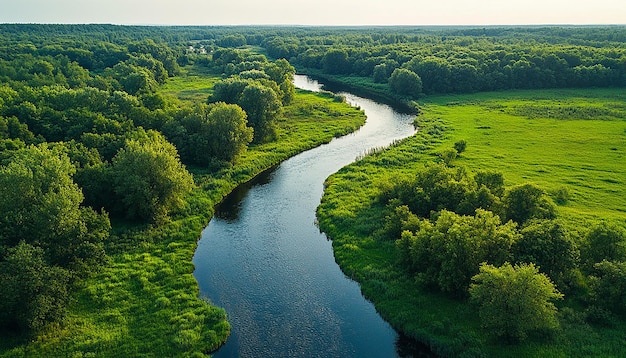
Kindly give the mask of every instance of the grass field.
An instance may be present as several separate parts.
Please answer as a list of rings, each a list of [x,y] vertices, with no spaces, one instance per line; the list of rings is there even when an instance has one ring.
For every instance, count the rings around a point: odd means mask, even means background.
[[[467,141],[467,149],[451,164],[466,167],[471,170],[492,169],[503,172],[506,186],[529,182],[535,183],[555,196],[558,191],[569,193],[569,199],[558,207],[558,215],[571,228],[584,233],[595,220],[611,219],[626,225],[626,107],[626,93],[621,89],[597,90],[578,90],[517,91],[428,98],[423,105],[423,115],[417,118],[421,128],[416,135],[347,167],[328,179],[325,194],[318,211],[319,227],[332,238],[336,260],[346,274],[359,282],[365,296],[373,301],[377,309],[394,327],[428,344],[438,353],[445,356],[551,357],[594,356],[620,357],[626,355],[626,342],[623,335],[626,325],[622,320],[609,327],[589,325],[577,310],[577,302],[567,299],[559,304],[561,328],[553,337],[532,337],[523,344],[510,345],[490,340],[488,334],[481,329],[476,310],[463,301],[451,299],[435,292],[427,291],[396,265],[396,249],[393,242],[376,241],[374,233],[384,225],[383,208],[374,201],[381,185],[413,173],[427,162],[440,160],[439,154],[461,140]]]
[[[456,140],[465,139],[468,144],[467,151],[460,156],[456,163],[474,169],[496,169],[503,172],[508,184],[519,184],[525,182],[535,182],[550,193],[564,187],[570,195],[570,200],[561,208],[562,216],[574,221],[602,218],[613,218],[622,220],[626,218],[626,95],[623,90],[556,90],[550,91],[511,92],[476,96],[440,97],[430,99],[424,109],[427,117],[443,119],[454,128],[442,144],[451,147]]]
[[[203,68],[199,66],[190,66],[182,68],[182,74],[171,78],[165,84],[160,87],[159,92],[166,97],[175,98],[180,100],[201,103],[205,103],[209,95],[214,84],[222,78],[220,76],[211,73],[208,68]]]

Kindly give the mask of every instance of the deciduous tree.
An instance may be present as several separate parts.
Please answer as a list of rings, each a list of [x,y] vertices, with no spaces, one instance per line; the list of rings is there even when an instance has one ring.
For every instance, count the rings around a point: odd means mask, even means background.
[[[112,170],[115,193],[119,196],[125,207],[127,217],[140,220],[157,221],[164,219],[171,211],[180,207],[183,203],[183,197],[193,188],[193,178],[181,163],[176,148],[170,143],[158,132],[150,130],[146,132],[140,132],[135,139],[127,140],[125,145],[113,159]]]
[[[512,266],[508,262],[500,267],[486,264],[480,265],[480,272],[472,278],[473,282],[470,287],[470,293],[471,299],[478,307],[482,325],[491,334],[498,338],[513,340],[524,340],[528,334],[534,331],[552,330],[558,327],[557,310],[553,302],[564,297],[545,274],[539,273],[537,267],[532,264],[524,264]]]
[[[410,70],[402,68],[399,68],[394,70],[389,79],[389,85],[392,91],[397,94],[409,96],[413,97],[417,97],[421,93],[422,89],[422,80],[417,74]]]

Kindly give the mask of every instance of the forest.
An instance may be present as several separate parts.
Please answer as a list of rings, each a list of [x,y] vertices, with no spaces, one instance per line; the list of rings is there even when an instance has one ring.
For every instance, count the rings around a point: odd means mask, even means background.
[[[592,340],[586,353],[619,354],[625,347],[614,335],[625,325],[626,237],[622,205],[614,203],[607,219],[603,213],[572,214],[581,183],[568,186],[518,180],[513,166],[500,172],[471,158],[474,149],[482,148],[454,116],[477,101],[481,110],[528,118],[597,121],[596,128],[622,128],[625,116],[622,91],[626,84],[626,27],[385,27],[375,28],[191,27],[148,27],[101,25],[4,25],[0,25],[0,344],[1,356],[45,355],[55,352],[69,356],[108,356],[133,355],[204,356],[219,347],[228,337],[229,327],[224,311],[198,298],[191,259],[199,233],[211,217],[212,207],[237,185],[290,156],[358,128],[365,118],[332,93],[310,94],[295,90],[291,80],[298,71],[414,111],[419,134],[405,143],[364,159],[375,187],[355,189],[362,197],[348,205],[336,187],[330,184],[318,213],[321,228],[333,239],[339,265],[362,284],[363,290],[394,326],[445,355],[458,355],[458,347],[470,344],[469,355],[500,354],[511,344],[522,348],[514,353],[564,352],[550,347],[566,344],[558,328],[578,321],[580,334],[590,332],[619,347],[612,353]],[[390,318],[407,310],[386,308],[387,303],[409,307],[411,299],[434,303],[442,297],[448,307],[471,305],[478,313],[460,342],[447,341],[459,332],[452,313],[442,312],[435,326],[416,328],[410,317]],[[344,233],[356,231],[374,251],[384,250],[390,273],[367,272],[367,257],[357,258],[354,266],[343,258],[347,248],[361,244],[343,242]],[[615,102],[570,103],[567,96],[529,104],[533,97],[550,90],[572,91],[572,98],[595,98],[599,89]],[[361,203],[369,225],[344,219],[344,227],[330,223],[337,219],[329,202],[340,208]],[[530,89],[525,104],[505,104],[510,97],[478,99],[483,93],[504,94]],[[619,165],[605,170],[616,175],[606,185],[625,185]],[[414,288],[425,296],[404,296],[395,284]],[[612,142],[611,154],[625,151],[623,138]],[[518,298],[528,310],[512,313],[510,305]],[[489,117],[481,130],[490,130],[502,118]],[[394,166],[402,166],[402,180],[391,180]],[[330,181],[350,181],[348,168]],[[624,193],[611,187],[617,200],[622,202]],[[381,293],[393,286],[393,301]],[[519,294],[537,288],[535,298]],[[584,230],[573,224],[583,217]],[[515,185],[503,185],[513,175]],[[397,155],[403,144],[412,147]]]

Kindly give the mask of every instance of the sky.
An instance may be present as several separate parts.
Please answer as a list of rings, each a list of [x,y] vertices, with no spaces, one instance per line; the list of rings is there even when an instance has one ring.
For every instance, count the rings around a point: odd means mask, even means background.
[[[340,25],[537,25],[555,24],[582,25],[607,24],[626,24],[626,0],[528,0],[511,2],[504,0],[376,0],[226,0],[0,0],[0,23],[98,23],[136,25]]]

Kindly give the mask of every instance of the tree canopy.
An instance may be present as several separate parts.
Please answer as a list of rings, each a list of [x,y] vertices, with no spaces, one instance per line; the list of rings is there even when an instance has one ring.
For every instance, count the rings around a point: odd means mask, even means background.
[[[496,337],[512,340],[524,340],[531,332],[540,332],[558,327],[557,309],[553,302],[564,297],[545,274],[540,273],[533,263],[513,266],[508,262],[499,267],[485,264],[480,265],[480,272],[472,278],[473,282],[469,290],[472,300],[479,308],[480,318],[488,332]]]
[[[120,198],[126,209],[126,214],[129,218],[153,221],[163,220],[169,212],[182,206],[184,202],[183,197],[194,187],[193,179],[181,163],[176,148],[170,143],[158,132],[150,130],[145,132],[138,132],[137,138],[127,140],[124,146],[113,159],[111,167],[115,192]]]

